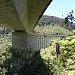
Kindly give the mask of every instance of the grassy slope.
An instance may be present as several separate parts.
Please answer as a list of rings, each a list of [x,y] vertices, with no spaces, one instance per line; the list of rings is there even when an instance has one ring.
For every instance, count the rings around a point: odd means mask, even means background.
[[[74,34],[70,31],[62,27],[58,26],[40,26],[42,27],[36,26],[34,30],[36,32],[34,33],[41,34],[46,34],[47,36],[47,34],[51,35],[55,35],[57,33],[60,35],[70,35]]]

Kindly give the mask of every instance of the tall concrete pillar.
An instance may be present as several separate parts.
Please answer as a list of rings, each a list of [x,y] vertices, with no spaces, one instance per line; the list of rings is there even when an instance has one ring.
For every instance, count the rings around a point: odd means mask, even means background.
[[[21,49],[27,50],[27,33],[25,32],[20,32],[16,31],[18,32],[13,32],[12,35],[12,48]]]

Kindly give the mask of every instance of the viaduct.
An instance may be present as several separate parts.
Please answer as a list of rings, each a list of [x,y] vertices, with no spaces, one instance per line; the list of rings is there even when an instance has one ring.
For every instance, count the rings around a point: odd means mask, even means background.
[[[53,0],[0,0],[0,24],[5,26],[14,30],[14,32],[12,34],[12,47],[15,48],[24,49],[26,48],[26,44],[28,37],[27,39],[28,34],[30,38],[32,36],[30,35],[35,35],[34,31],[34,27],[35,27],[38,21],[43,14],[46,9],[48,6],[52,1]]]

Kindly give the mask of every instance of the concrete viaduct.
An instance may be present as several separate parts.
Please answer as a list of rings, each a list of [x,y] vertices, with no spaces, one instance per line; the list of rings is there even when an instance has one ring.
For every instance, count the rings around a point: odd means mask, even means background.
[[[12,47],[15,48],[24,49],[26,48],[26,44],[28,37],[27,39],[28,34],[30,38],[30,35],[34,35],[34,28],[36,25],[38,21],[43,14],[46,9],[48,6],[52,1],[53,0],[0,0],[0,24],[5,26],[14,30],[14,32],[12,34]]]

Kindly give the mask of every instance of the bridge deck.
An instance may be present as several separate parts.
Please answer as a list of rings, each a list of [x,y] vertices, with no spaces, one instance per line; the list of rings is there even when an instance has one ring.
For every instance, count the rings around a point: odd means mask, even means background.
[[[26,31],[28,33],[33,34],[33,31],[36,24],[45,10],[49,4],[50,4],[52,0],[0,0],[0,24],[1,24],[12,29],[20,31]]]

